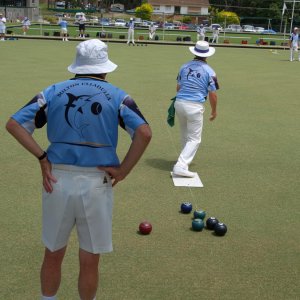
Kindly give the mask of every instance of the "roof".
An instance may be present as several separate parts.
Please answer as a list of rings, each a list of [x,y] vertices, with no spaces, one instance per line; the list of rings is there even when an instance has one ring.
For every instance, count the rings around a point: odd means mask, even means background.
[[[148,0],[148,3],[152,5],[159,5],[178,6],[193,6],[202,7],[206,7],[210,6],[209,1],[210,0]]]

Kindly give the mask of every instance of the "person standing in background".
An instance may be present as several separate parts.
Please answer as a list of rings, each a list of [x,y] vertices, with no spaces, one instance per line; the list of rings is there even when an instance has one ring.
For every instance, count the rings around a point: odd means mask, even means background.
[[[205,34],[206,32],[202,23],[201,25],[197,27],[197,41],[204,41],[205,39]]]
[[[212,43],[218,43],[219,33],[219,28],[217,27],[213,27],[213,34]]]
[[[2,15],[4,14],[0,13],[0,39],[1,41],[5,41],[6,25],[6,18]]]
[[[84,15],[82,14],[81,14],[78,19],[79,27],[79,35],[81,38],[85,38],[85,25],[86,19]]]
[[[23,21],[22,22],[23,35],[26,35],[29,29],[29,27],[31,24],[30,19],[29,21],[28,17],[25,17]]]
[[[130,39],[133,45],[134,46],[135,46],[134,35],[134,23],[133,18],[130,18],[130,20],[128,26],[128,33],[127,44],[130,45]]]
[[[149,39],[152,40],[154,38],[156,30],[156,28],[154,24],[155,23],[151,23],[151,25],[149,27]]]
[[[289,41],[290,53],[290,61],[293,61],[294,59],[294,52],[298,53],[299,47],[299,30],[296,26],[291,34]],[[300,62],[300,55],[299,53],[298,59]]]
[[[62,19],[61,19],[58,24],[60,27],[60,32],[62,39],[62,41],[68,41],[68,28],[67,30],[68,22],[66,20]]]

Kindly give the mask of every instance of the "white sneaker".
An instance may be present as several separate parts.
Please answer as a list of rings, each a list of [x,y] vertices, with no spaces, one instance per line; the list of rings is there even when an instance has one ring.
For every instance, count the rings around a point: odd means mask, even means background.
[[[173,175],[185,177],[191,177],[189,178],[195,177],[196,173],[192,172],[191,172],[188,170],[181,167],[175,165],[173,168]]]

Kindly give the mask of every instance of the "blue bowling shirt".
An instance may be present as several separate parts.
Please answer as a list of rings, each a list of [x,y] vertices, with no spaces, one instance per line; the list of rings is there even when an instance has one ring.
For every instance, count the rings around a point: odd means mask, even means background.
[[[42,128],[47,122],[47,136],[50,144],[47,150],[49,162],[56,164],[68,164],[85,167],[106,166],[119,166],[119,161],[116,151],[118,139],[118,127],[119,125],[129,133],[132,138],[136,129],[141,125],[147,123],[134,101],[127,93],[107,82],[93,77],[75,77],[75,78],[49,86],[36,96],[26,105],[11,117],[32,134],[36,128]]]
[[[176,99],[205,103],[209,91],[216,91],[219,87],[216,74],[212,68],[206,63],[202,61],[198,60],[192,60],[182,66],[179,71],[177,78],[177,82],[180,86],[180,90],[176,93]]]

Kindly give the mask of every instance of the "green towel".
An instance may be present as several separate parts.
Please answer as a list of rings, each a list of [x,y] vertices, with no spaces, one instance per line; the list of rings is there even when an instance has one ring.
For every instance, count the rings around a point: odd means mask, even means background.
[[[173,127],[175,123],[175,109],[174,105],[176,100],[176,97],[173,97],[171,100],[172,102],[169,108],[168,109],[168,114],[167,121],[169,125],[169,126]]]

